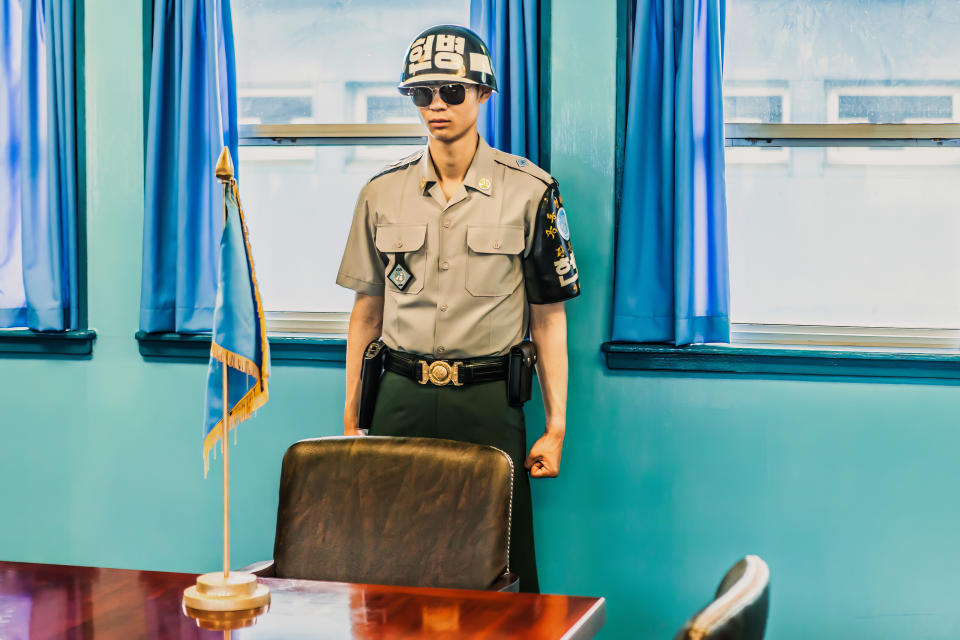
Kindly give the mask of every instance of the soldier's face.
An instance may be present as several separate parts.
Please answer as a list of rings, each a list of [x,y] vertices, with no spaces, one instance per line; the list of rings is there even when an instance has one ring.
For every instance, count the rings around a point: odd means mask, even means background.
[[[486,102],[490,96],[490,92],[488,88],[475,85],[465,85],[465,99],[461,104],[451,105],[443,101],[438,92],[434,93],[432,102],[425,107],[419,107],[420,114],[432,137],[444,142],[452,142],[461,138],[475,127],[480,105]]]

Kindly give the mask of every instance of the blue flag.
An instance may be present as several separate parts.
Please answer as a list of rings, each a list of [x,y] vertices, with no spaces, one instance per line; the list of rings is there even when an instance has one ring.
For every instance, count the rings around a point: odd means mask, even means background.
[[[209,466],[209,453],[222,437],[223,405],[223,366],[228,368],[228,430],[234,428],[267,402],[268,397],[269,351],[263,309],[255,275],[248,235],[239,198],[237,183],[231,177],[224,187],[225,222],[220,246],[219,267],[219,279],[213,325],[213,339],[207,381],[205,409],[206,413],[203,429],[203,453],[205,476]]]

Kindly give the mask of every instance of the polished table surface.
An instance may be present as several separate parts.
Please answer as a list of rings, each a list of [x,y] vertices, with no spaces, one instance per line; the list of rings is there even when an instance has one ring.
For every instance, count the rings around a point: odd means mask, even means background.
[[[22,640],[42,638],[90,639],[181,638],[285,638],[342,639],[433,638],[440,640],[463,638],[514,638],[575,640],[593,637],[606,619],[604,598],[502,593],[477,591],[397,587],[280,579],[261,579],[271,589],[272,605],[251,627],[226,632],[202,629],[181,611],[182,590],[196,582],[193,574],[5,562],[0,562],[0,640]]]

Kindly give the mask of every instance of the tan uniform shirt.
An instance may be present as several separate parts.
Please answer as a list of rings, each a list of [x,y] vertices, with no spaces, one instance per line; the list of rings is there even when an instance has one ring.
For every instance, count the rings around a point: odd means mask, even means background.
[[[493,149],[482,138],[462,185],[447,202],[427,148],[387,168],[365,185],[360,194],[336,283],[368,295],[384,296],[382,339],[389,348],[440,359],[466,358],[505,354],[525,337],[528,326],[528,301],[524,281],[524,260],[533,244],[536,215],[554,180],[548,174],[525,159]],[[402,290],[389,280],[400,252],[412,278]],[[571,283],[569,262],[561,269]]]

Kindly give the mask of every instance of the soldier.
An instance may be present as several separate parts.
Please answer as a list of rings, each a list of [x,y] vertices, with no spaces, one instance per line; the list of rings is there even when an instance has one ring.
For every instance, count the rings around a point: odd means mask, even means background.
[[[566,423],[567,362],[565,301],[579,294],[578,270],[570,242],[570,230],[555,179],[526,159],[493,149],[477,134],[478,109],[497,87],[487,47],[475,33],[462,27],[443,25],[427,29],[414,40],[404,60],[400,91],[412,98],[428,130],[428,146],[378,172],[362,189],[336,282],[357,292],[347,334],[345,435],[359,435],[363,425],[373,435],[445,438],[496,446],[513,458],[515,473],[511,570],[519,575],[521,591],[538,591],[529,478],[557,477]],[[536,361],[546,416],[545,432],[527,453],[522,403],[527,391],[515,372]],[[361,366],[369,342],[382,339],[385,370],[376,397],[370,426],[359,424]],[[529,343],[520,346],[529,329],[538,354],[532,359]],[[519,366],[507,381],[511,356]]]

